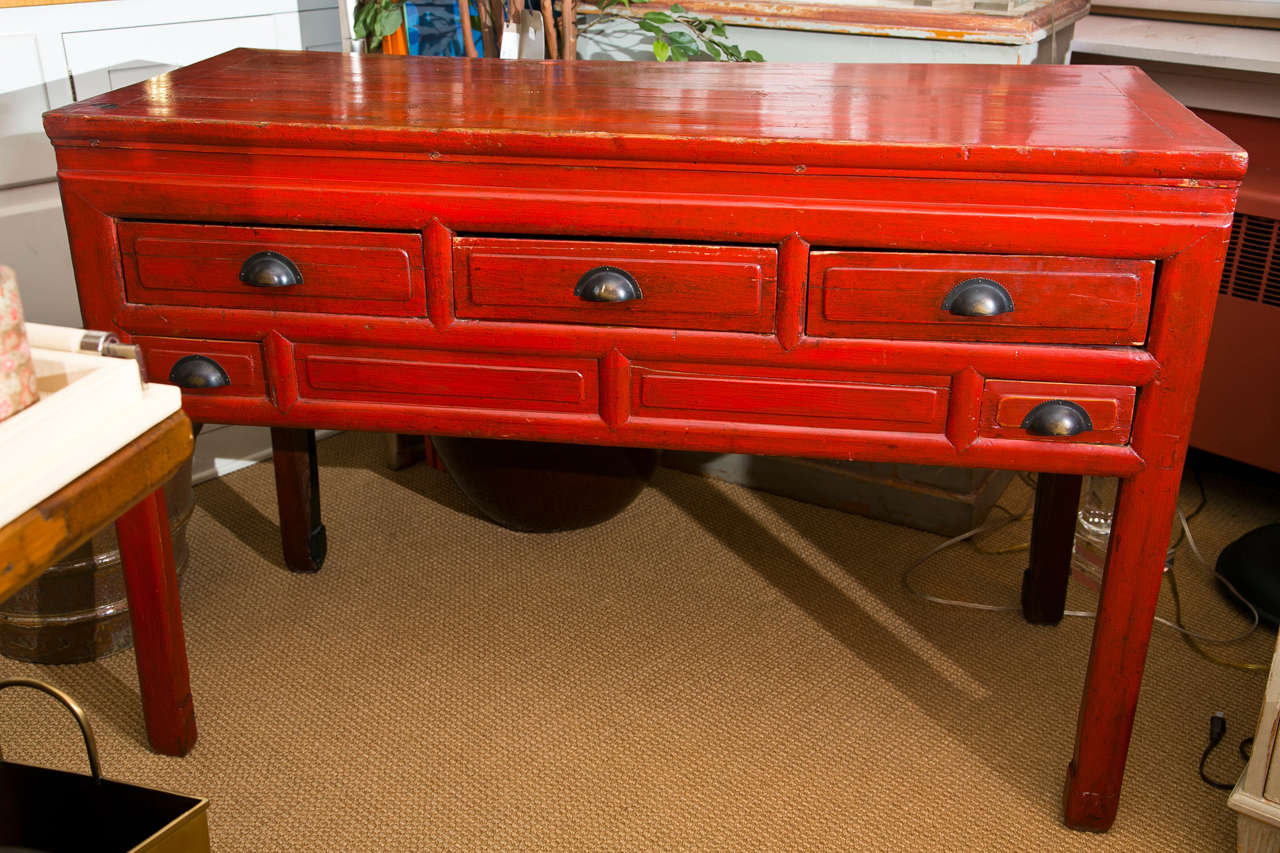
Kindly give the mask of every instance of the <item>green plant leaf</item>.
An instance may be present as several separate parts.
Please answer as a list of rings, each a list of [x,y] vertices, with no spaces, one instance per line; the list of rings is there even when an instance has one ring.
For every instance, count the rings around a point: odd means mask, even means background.
[[[658,62],[665,62],[671,57],[671,48],[666,42],[660,39],[655,39],[653,46],[653,53]]]
[[[687,49],[679,45],[673,43],[671,46],[672,57],[675,61],[682,62],[688,61],[691,54]]]
[[[378,18],[377,31],[379,35],[385,36],[393,33],[403,24],[403,13],[401,8],[397,6],[396,8],[389,8],[383,11]]]
[[[664,12],[653,11],[644,13],[643,20],[655,23],[674,23],[676,19]]]
[[[717,36],[723,38],[727,37],[726,25],[721,20],[712,19],[710,23],[713,33]]]
[[[669,6],[670,12],[677,13],[683,13],[687,11],[685,8],[678,4],[674,3]]]
[[[763,62],[764,58],[761,53],[755,50],[747,50],[743,55],[744,59],[750,62]]]
[[[665,30],[653,22],[645,20],[638,20],[634,22],[643,30],[657,36],[665,35]]]
[[[715,60],[721,60],[723,56],[721,51],[714,42],[708,42],[705,47],[705,49]]]
[[[666,34],[673,46],[678,46],[687,50],[694,51],[698,49],[697,43],[694,37],[685,32],[679,31],[671,31]]]

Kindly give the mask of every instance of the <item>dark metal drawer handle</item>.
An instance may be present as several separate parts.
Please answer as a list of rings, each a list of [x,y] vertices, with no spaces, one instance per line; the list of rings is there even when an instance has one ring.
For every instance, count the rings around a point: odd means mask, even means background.
[[[223,368],[211,358],[201,355],[187,355],[175,362],[169,374],[169,380],[172,384],[189,389],[204,389],[222,387],[230,384],[229,377]]]
[[[620,268],[609,266],[602,266],[591,269],[581,277],[575,289],[575,295],[583,301],[619,303],[643,299],[639,284],[633,276]]]
[[[288,287],[302,284],[303,278],[298,268],[287,256],[271,251],[262,251],[251,256],[243,263],[239,275],[241,281],[252,286],[261,287]]]
[[[995,281],[984,278],[971,278],[959,283],[948,292],[942,304],[942,309],[956,316],[980,318],[994,316],[1014,311],[1014,303],[1007,289]]]
[[[1067,400],[1053,400],[1040,403],[1031,410],[1022,422],[1022,428],[1033,435],[1042,436],[1075,436],[1093,429],[1091,419],[1085,409],[1078,404]]]

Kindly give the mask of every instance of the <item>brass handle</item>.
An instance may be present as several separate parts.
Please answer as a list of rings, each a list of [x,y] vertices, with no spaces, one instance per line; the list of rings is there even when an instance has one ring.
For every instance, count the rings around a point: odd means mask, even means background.
[[[956,316],[975,318],[991,317],[1014,311],[1014,303],[1007,289],[995,281],[984,278],[972,278],[961,282],[953,287],[944,298],[941,308]]]
[[[262,251],[251,256],[243,263],[239,275],[241,281],[254,287],[285,287],[301,285],[303,280],[300,270],[287,256],[271,251]]]
[[[201,355],[187,355],[175,362],[169,374],[169,382],[182,388],[193,389],[205,389],[222,387],[230,384],[230,380],[224,369],[214,359]]]
[[[88,756],[91,774],[95,780],[101,780],[99,760],[94,734],[83,709],[66,693],[38,680],[23,678],[12,678],[0,682],[0,690],[10,687],[26,687],[36,689],[49,695],[66,707],[75,718],[81,730]]]
[[[639,284],[633,276],[620,268],[609,266],[602,266],[591,269],[581,277],[575,289],[575,295],[584,301],[618,303],[643,299]]]
[[[1067,400],[1053,400],[1040,403],[1031,410],[1022,422],[1022,428],[1033,435],[1042,436],[1073,436],[1093,430],[1093,426],[1090,418],[1085,409],[1078,404]]]

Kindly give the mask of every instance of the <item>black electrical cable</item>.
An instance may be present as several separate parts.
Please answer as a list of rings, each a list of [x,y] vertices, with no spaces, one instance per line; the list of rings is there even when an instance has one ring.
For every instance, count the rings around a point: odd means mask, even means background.
[[[1215,712],[1210,718],[1210,728],[1209,743],[1202,755],[1199,766],[1199,773],[1202,780],[1207,784],[1219,790],[1233,790],[1236,783],[1216,781],[1207,775],[1205,768],[1209,756],[1225,736],[1227,729],[1225,714],[1221,712]],[[1248,763],[1252,750],[1253,736],[1243,740],[1239,745],[1239,752],[1243,760]]]

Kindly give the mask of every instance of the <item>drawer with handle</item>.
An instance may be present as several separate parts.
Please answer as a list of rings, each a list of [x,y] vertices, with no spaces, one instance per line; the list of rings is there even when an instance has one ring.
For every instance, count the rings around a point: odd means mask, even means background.
[[[416,233],[249,227],[122,221],[118,228],[128,301],[136,303],[224,308],[242,308],[384,316],[422,316],[426,312],[422,237]]]
[[[259,342],[209,340],[136,336],[131,340],[141,348],[148,381],[173,384],[183,389],[184,393],[200,396],[266,398],[267,384],[264,369],[262,348]]]
[[[731,331],[765,333],[773,331],[777,272],[777,251],[772,247],[607,242],[481,237],[458,237],[453,246],[456,315],[461,318]]]
[[[1003,380],[986,380],[981,405],[979,434],[984,437],[1030,439],[1116,445],[1128,443],[1131,431],[1136,393],[1135,387]]]
[[[861,337],[980,341],[1140,345],[1145,340],[1155,266],[1154,261],[1002,255],[814,251],[810,260],[806,332],[811,336],[857,338]]]

